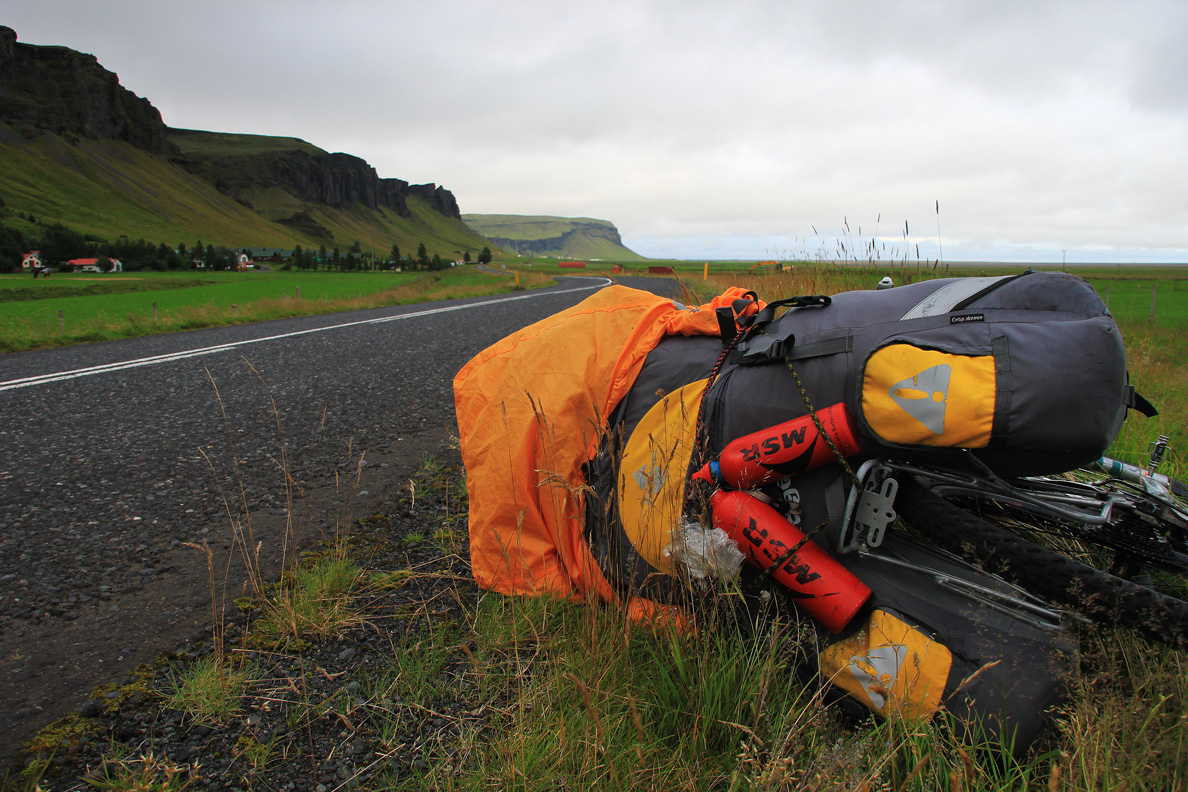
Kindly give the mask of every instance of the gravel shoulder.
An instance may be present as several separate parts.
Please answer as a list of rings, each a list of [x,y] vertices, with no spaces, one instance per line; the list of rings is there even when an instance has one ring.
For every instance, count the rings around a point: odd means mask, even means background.
[[[230,602],[226,609],[225,640],[231,656],[247,662],[255,676],[237,714],[215,724],[204,723],[186,711],[171,708],[162,696],[188,666],[213,652],[209,622],[200,626],[174,651],[114,674],[112,668],[79,709],[38,736],[43,753],[23,752],[8,778],[18,789],[37,776],[42,790],[86,789],[99,779],[140,772],[161,779],[172,773],[197,788],[316,791],[383,785],[420,776],[437,744],[453,743],[461,732],[473,733],[497,713],[486,710],[473,685],[452,685],[450,697],[415,699],[378,695],[376,684],[403,649],[435,633],[443,622],[463,620],[480,595],[469,573],[462,474],[457,452],[444,444],[425,456],[430,462],[408,471],[404,486],[389,493],[385,513],[367,516],[339,528],[349,533],[352,552],[372,582],[360,585],[355,603],[361,619],[332,638],[305,646],[268,647],[252,636],[252,617]],[[458,647],[455,666],[438,669],[444,677],[457,678],[469,665],[464,649]],[[401,585],[375,585],[394,576]]]

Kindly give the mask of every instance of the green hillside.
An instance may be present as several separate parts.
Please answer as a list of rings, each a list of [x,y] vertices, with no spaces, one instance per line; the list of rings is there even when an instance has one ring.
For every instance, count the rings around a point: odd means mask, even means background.
[[[223,248],[352,248],[356,242],[366,251],[387,255],[395,242],[407,254],[424,244],[428,253],[447,260],[491,245],[464,224],[454,196],[443,187],[380,177],[366,161],[346,153],[330,153],[298,138],[221,133],[169,128],[149,100],[132,94],[94,56],[65,48],[21,43],[13,29],[0,25],[0,243],[5,267],[12,268],[30,241],[48,245],[58,223],[78,240],[56,245],[56,257],[80,255],[99,241],[162,244],[168,247],[197,240]]]
[[[431,253],[479,252],[488,242],[457,219],[444,216],[415,194],[406,197],[408,218],[383,207],[371,208],[356,202],[338,208],[308,201],[277,187],[261,185],[244,196],[224,194],[213,183],[160,156],[154,155],[123,141],[77,139],[41,134],[31,139],[0,122],[0,192],[9,225],[22,226],[15,216],[32,214],[42,224],[58,222],[80,232],[106,239],[129,238],[173,243],[200,238],[212,244],[233,247],[349,247],[356,241],[386,253],[394,242],[407,251],[423,242]],[[211,134],[208,139],[190,138],[211,153],[248,155],[282,151],[321,152],[316,147],[295,139]],[[276,222],[281,217],[307,219],[294,225]]]
[[[463,214],[462,219],[472,229],[510,253],[568,258],[608,260],[636,260],[644,258],[624,246],[617,228],[609,221],[590,218],[567,218],[561,217],[483,214]]]

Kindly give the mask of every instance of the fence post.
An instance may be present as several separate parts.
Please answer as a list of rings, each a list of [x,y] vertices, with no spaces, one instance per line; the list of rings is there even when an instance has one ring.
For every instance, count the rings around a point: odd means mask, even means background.
[[[64,321],[63,310],[58,311],[59,316],[60,332],[64,332]]]
[[[153,310],[153,319],[155,325],[158,321],[158,316],[157,303],[153,302],[152,306]]]
[[[233,315],[238,318],[238,304],[232,304]]]
[[[1155,323],[1156,319],[1155,302],[1156,304],[1156,287],[1152,286],[1151,304],[1150,313],[1148,319],[1149,323]]]
[[[295,299],[300,300],[300,289],[299,285],[295,287]]]

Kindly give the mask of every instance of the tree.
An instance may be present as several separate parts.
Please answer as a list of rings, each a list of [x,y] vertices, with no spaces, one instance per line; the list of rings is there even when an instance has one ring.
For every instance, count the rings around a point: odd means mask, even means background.
[[[463,255],[463,259],[464,263],[469,264],[471,263],[471,259],[469,251],[465,251]]]
[[[40,250],[43,263],[47,266],[53,266],[61,264],[70,259],[86,256],[89,252],[89,247],[84,236],[66,227],[59,222],[46,229],[40,242],[36,247]]]
[[[162,241],[158,246],[154,265],[154,269],[162,270],[166,269],[175,270],[181,268],[182,262],[181,257],[171,248]]]
[[[15,271],[20,269],[20,265],[24,254],[30,251],[23,234],[17,229],[0,226],[0,271],[5,270]]]
[[[400,262],[401,256],[398,244],[393,243],[390,256],[391,260],[394,265],[398,266]]]
[[[489,264],[492,260],[492,254],[489,247],[484,246],[478,257],[478,263],[482,265]]]
[[[204,252],[204,256],[207,267],[213,270],[221,270],[226,267],[222,260],[218,258],[217,253],[212,244],[207,244]]]
[[[416,265],[418,269],[428,269],[431,262],[428,255],[426,247],[423,242],[418,245],[416,257]]]

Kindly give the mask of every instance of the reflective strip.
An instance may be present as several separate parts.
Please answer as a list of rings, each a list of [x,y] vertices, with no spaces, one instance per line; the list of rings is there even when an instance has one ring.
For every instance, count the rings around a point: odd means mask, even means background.
[[[902,320],[916,319],[948,313],[964,300],[1002,281],[1017,276],[1002,276],[998,277],[970,278],[959,278],[938,289],[917,304],[903,316]]]

